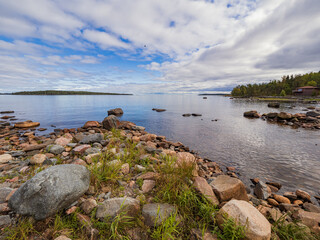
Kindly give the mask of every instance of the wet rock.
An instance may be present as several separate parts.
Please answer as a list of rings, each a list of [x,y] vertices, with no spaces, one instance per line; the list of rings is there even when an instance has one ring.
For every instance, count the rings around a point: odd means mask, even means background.
[[[249,118],[260,118],[261,117],[260,114],[256,113],[258,112],[253,110],[251,111],[244,112],[243,116]]]
[[[218,198],[220,202],[228,201],[232,199],[233,198],[235,199],[248,201],[249,200],[247,194],[245,186],[242,182],[241,180],[231,177],[224,175],[219,175],[215,180],[210,183],[211,188],[212,187],[215,194]]]
[[[190,114],[193,116],[197,116],[195,117],[199,116],[202,116],[202,114],[194,113]]]
[[[123,110],[120,108],[116,108],[114,109],[108,110],[108,116],[112,115],[116,116],[120,116],[123,115]]]
[[[286,192],[282,195],[285,197],[293,201],[297,199],[297,197],[294,192]]]
[[[5,203],[6,201],[7,196],[11,193],[13,189],[8,187],[3,187],[5,188],[0,188],[0,203]]]
[[[182,114],[183,117],[190,117],[192,115],[188,113],[185,114]]]
[[[42,164],[47,158],[48,157],[44,154],[37,154],[33,156],[32,156],[30,160],[30,164],[34,164],[32,165],[38,164]]]
[[[298,189],[297,191],[296,189],[296,193],[297,197],[298,197],[306,201],[310,201],[311,200],[311,196],[306,192],[302,190]]]
[[[278,119],[279,118],[287,120],[292,118],[293,117],[292,114],[284,112],[280,112],[278,115]]]
[[[120,123],[119,119],[115,116],[113,115],[111,115],[107,117],[103,120],[102,124],[104,129],[109,130],[113,129],[113,128],[117,129],[119,127]]]
[[[143,193],[147,193],[151,191],[154,187],[156,183],[154,180],[144,180],[141,189]]]
[[[17,128],[31,128],[39,126],[40,124],[39,122],[25,121],[26,122],[21,122],[14,124],[14,127]]]
[[[211,187],[204,178],[200,177],[195,177],[194,180],[193,184],[196,190],[199,192],[214,205],[218,205],[219,203],[219,201],[213,191]]]
[[[122,212],[124,212],[129,216],[134,217],[139,212],[140,208],[140,203],[138,200],[128,197],[122,197],[120,198],[114,198],[106,200],[100,205],[97,206],[96,218],[114,217],[118,214]]]
[[[271,205],[277,207],[279,206],[279,204],[275,199],[269,198],[268,197],[267,202]]]
[[[320,113],[315,111],[308,111],[306,114],[306,116],[312,117],[316,117],[320,116]]]
[[[158,226],[164,221],[172,214],[174,214],[177,210],[175,206],[166,203],[162,204],[158,203],[153,203],[149,204],[143,205],[142,214],[145,219],[145,224],[148,226],[155,227],[153,226]]]
[[[223,228],[222,224],[224,223],[224,216],[225,214],[229,217],[234,219],[237,223],[243,226],[246,226],[246,239],[251,240],[269,240],[271,236],[271,226],[267,219],[254,207],[249,203],[245,201],[237,200],[231,200],[222,207],[219,211],[216,218],[218,224],[220,228]]]
[[[65,148],[59,145],[48,145],[46,148],[46,150],[50,153],[57,155],[62,153],[63,151],[64,153]]]
[[[14,113],[14,111],[1,111],[0,114],[9,114]]]
[[[280,103],[276,102],[271,102],[273,103],[268,103],[268,107],[273,108],[279,108],[280,107]]]
[[[265,116],[268,116],[266,117],[270,119],[271,118],[272,119],[277,117],[278,115],[278,113],[269,113]]]
[[[277,202],[282,203],[290,204],[291,203],[289,199],[280,195],[274,194],[272,196]]]
[[[270,185],[276,187],[279,191],[281,189],[282,185],[280,183],[274,182],[266,182],[267,185]]]
[[[0,227],[4,227],[10,225],[12,223],[11,219],[9,215],[1,215],[0,218]]]
[[[271,194],[271,191],[266,184],[261,181],[259,181],[256,185],[254,189],[254,193],[259,199],[263,199],[264,200],[268,199]]]
[[[12,196],[9,201],[9,207],[19,214],[24,215],[31,215],[37,220],[42,220],[62,209],[69,206],[74,202],[88,190],[90,181],[90,172],[85,167],[73,164],[69,164],[65,165],[59,165],[51,167],[37,174],[32,178],[23,184]]]
[[[87,129],[86,128],[96,127],[100,127],[100,123],[96,121],[88,121],[84,124],[83,128]]]
[[[103,140],[103,135],[99,133],[94,133],[96,134],[91,134],[83,137],[82,140],[79,141],[80,144],[85,144],[98,143]]]
[[[161,112],[167,111],[165,110],[167,109],[163,109],[153,108],[152,111]]]
[[[8,162],[13,160],[13,159],[12,155],[8,154],[3,154],[1,155],[0,156],[0,164],[8,163]]]

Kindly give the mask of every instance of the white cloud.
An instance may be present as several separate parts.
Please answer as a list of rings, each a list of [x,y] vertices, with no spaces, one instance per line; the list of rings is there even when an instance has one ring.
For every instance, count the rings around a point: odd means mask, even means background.
[[[98,31],[94,30],[90,30],[86,29],[83,33],[83,37],[87,40],[91,42],[96,43],[103,49],[107,49],[113,47],[124,48],[128,48],[128,45],[123,42],[115,37],[105,32]]]

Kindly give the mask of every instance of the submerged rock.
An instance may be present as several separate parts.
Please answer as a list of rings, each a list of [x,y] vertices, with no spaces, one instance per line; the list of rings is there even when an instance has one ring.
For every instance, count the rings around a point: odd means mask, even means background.
[[[23,215],[28,215],[32,216],[37,220],[42,220],[54,214],[58,211],[69,206],[78,199],[88,190],[90,181],[90,172],[84,167],[80,165],[70,164],[60,165],[51,167],[37,174],[32,178],[23,184],[12,196],[9,201],[9,207],[17,213]]]
[[[260,118],[261,117],[259,113],[256,113],[258,112],[253,110],[251,111],[244,112],[244,117],[251,118]]]
[[[268,103],[268,107],[273,108],[279,108],[280,107],[280,103],[276,102],[271,102],[273,103]]]
[[[20,122],[15,124],[14,127],[17,128],[31,128],[39,126],[41,124],[38,122],[26,121],[24,122]]]
[[[112,115],[119,116],[123,115],[123,110],[120,108],[116,108],[114,109],[108,110],[108,116]]]

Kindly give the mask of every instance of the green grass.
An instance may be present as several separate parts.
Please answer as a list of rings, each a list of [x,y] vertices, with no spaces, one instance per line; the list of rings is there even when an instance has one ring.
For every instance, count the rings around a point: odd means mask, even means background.
[[[222,231],[216,226],[213,232],[213,233],[217,235],[219,239],[224,240],[235,240],[244,239],[245,237],[246,230],[246,226],[244,226],[237,224],[235,220],[226,216],[224,216],[224,221],[222,225]]]
[[[154,228],[152,233],[151,236],[152,239],[161,240],[168,240],[177,239],[181,234],[181,227],[178,225],[182,222],[178,218],[177,212],[175,212],[175,213],[171,215],[164,221],[158,226],[157,226]]]

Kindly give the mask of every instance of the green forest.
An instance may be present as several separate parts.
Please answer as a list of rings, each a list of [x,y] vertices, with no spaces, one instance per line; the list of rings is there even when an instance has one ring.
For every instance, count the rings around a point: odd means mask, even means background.
[[[12,95],[132,95],[132,94],[114,93],[93,92],[83,91],[69,91],[51,90],[46,90],[44,91],[25,91],[12,93]]]
[[[308,86],[313,86],[320,87],[320,71],[318,72],[313,72],[302,75],[299,74],[294,76],[292,75],[283,76],[281,80],[271,80],[270,82],[266,83],[254,84],[240,85],[234,88],[231,92],[232,96],[241,97],[267,96],[283,96],[292,95],[292,91],[299,87]]]

